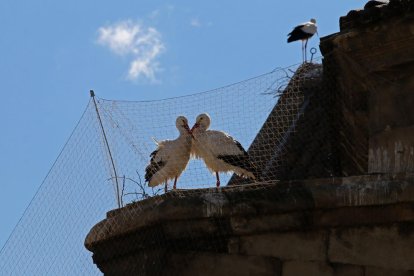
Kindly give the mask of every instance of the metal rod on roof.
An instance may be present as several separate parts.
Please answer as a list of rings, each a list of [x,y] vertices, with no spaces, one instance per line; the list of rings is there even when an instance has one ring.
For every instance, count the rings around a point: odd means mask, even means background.
[[[119,186],[117,173],[116,169],[112,155],[103,124],[101,118],[98,108],[95,98],[95,94],[93,90],[90,90],[90,95],[92,98],[100,125],[106,146],[111,162],[115,180],[116,186],[116,192],[118,208],[121,208],[123,204],[119,192]]]

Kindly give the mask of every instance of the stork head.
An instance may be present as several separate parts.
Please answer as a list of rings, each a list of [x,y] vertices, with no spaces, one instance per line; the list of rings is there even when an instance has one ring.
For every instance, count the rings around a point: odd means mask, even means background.
[[[203,113],[199,115],[198,115],[196,119],[196,123],[194,125],[191,130],[192,132],[197,129],[205,131],[206,130],[209,128],[211,121],[210,117],[207,113]]]
[[[178,116],[176,120],[176,126],[180,133],[181,134],[187,134],[185,133],[191,134],[191,131],[189,127],[187,118],[184,116]]]
[[[319,38],[319,35],[317,31],[316,19],[312,18],[311,17],[310,22],[314,24],[315,30],[314,31],[317,35]]]

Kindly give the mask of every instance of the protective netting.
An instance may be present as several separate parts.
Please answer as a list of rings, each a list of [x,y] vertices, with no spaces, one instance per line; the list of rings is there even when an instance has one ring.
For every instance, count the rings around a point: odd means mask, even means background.
[[[341,175],[337,162],[332,156],[335,150],[331,142],[338,138],[333,130],[331,109],[333,100],[323,76],[322,64],[306,63],[272,71],[263,75],[217,89],[193,95],[156,101],[121,101],[96,98],[96,104],[91,100],[78,124],[37,193],[0,253],[0,275],[91,275],[100,273],[83,244],[86,235],[94,224],[103,219],[107,211],[152,196],[165,193],[163,184],[152,188],[145,183],[146,168],[150,161],[150,154],[158,147],[154,141],[177,138],[176,118],[181,115],[187,116],[190,129],[199,113],[208,113],[211,118],[210,129],[224,131],[237,140],[249,155],[248,161],[255,167],[256,180],[234,176],[230,173],[220,173],[221,186],[264,182],[278,180]],[[191,158],[188,165],[177,181],[177,189],[211,188],[216,186],[216,177],[206,167],[202,159]],[[225,155],[245,153],[236,145],[235,149],[224,148]],[[228,161],[236,166],[245,166],[244,160]],[[98,119],[96,106],[102,123],[102,129]],[[168,189],[172,188],[173,181],[169,181]]]
[[[90,255],[85,250],[83,244],[84,237],[88,230],[97,220],[102,219],[106,211],[114,207],[112,188],[104,183],[108,176],[106,169],[105,151],[100,141],[100,131],[97,121],[95,112],[89,105],[74,131],[39,189],[6,243],[0,253],[0,275],[89,275],[98,274],[99,270],[90,262]]]
[[[201,113],[208,113],[211,118],[211,125],[209,129],[225,131],[238,141],[249,153],[251,162],[258,168],[264,168],[266,181],[277,179],[278,171],[267,169],[265,165],[275,167],[271,162],[284,163],[277,157],[286,147],[286,143],[291,133],[295,132],[295,125],[306,107],[305,86],[304,81],[316,82],[320,86],[322,73],[321,65],[313,64],[307,64],[306,74],[302,74],[292,81],[292,76],[297,66],[273,71],[267,74],[221,88],[189,96],[175,98],[159,101],[133,102],[98,99],[97,104],[106,134],[117,174],[116,182],[108,151],[106,151],[107,169],[111,171],[112,177],[107,179],[108,183],[119,187],[121,205],[150,196],[164,192],[164,186],[162,182],[158,187],[150,188],[144,183],[145,169],[150,160],[150,154],[157,149],[157,141],[176,139],[179,134],[176,125],[176,118],[181,115],[187,116],[190,128],[194,125],[196,117]],[[216,179],[205,166],[203,160],[191,158],[186,168],[177,181],[177,188],[182,189],[206,188],[215,186]],[[232,174],[220,173],[221,185],[226,185]],[[238,184],[242,182],[253,182],[239,178],[232,180],[232,184]],[[177,145],[177,152],[183,151],[183,145]],[[229,151],[230,145],[224,145],[223,151]],[[268,154],[275,155],[277,160],[269,159]],[[168,189],[172,188],[172,179],[168,185]],[[255,146],[249,149],[254,140]],[[161,171],[161,166],[154,171]],[[177,160],[174,155],[171,160]],[[274,154],[268,151],[275,150]],[[278,97],[283,93],[284,97]]]

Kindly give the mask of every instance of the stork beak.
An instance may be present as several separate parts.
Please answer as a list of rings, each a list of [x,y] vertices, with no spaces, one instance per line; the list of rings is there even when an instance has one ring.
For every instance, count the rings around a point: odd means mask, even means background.
[[[195,123],[191,129],[191,133],[195,128],[199,127],[199,123]]]
[[[199,128],[199,123],[195,123],[191,129],[190,131],[193,138],[195,139],[192,132],[194,131],[194,128],[195,130],[198,126]]]
[[[194,137],[192,133],[192,129],[189,128],[188,124],[185,124],[184,127],[188,132],[191,136],[193,139]]]

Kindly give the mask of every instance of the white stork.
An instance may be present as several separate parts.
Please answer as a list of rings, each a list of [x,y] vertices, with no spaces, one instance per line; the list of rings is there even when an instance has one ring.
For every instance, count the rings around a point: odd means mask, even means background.
[[[187,118],[183,116],[179,116],[176,120],[176,126],[179,131],[179,137],[174,140],[164,140],[156,143],[158,146],[156,150],[150,154],[151,159],[149,165],[146,167],[145,180],[151,188],[165,182],[165,192],[167,192],[167,184],[170,179],[174,179],[173,189],[176,189],[177,180],[186,167],[189,161],[192,142],[192,135],[189,127]]]
[[[194,138],[193,140],[191,154],[197,158],[202,158],[209,170],[215,173],[217,181],[216,184],[218,188],[220,185],[219,172],[227,172],[232,171],[238,175],[248,178],[256,179],[256,170],[254,166],[251,162],[247,153],[239,142],[226,133],[221,131],[213,130],[208,130],[211,120],[208,114],[204,113],[197,116],[195,123],[191,130]]]
[[[306,22],[299,25],[294,28],[288,35],[289,36],[287,40],[288,43],[295,41],[301,40],[302,42],[302,57],[304,62],[308,61],[307,60],[306,53],[308,40],[316,33],[317,33],[317,29],[316,20],[312,18],[309,22]]]

